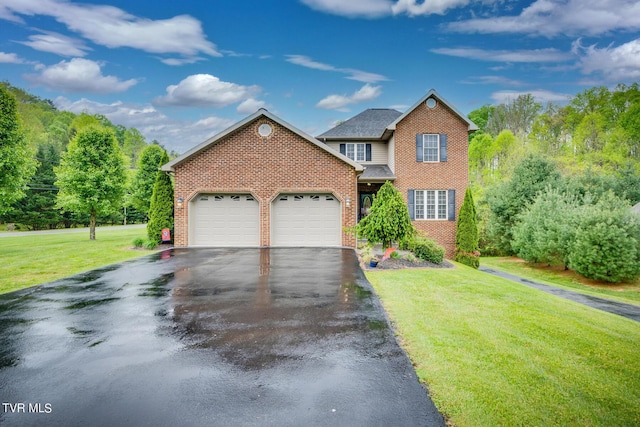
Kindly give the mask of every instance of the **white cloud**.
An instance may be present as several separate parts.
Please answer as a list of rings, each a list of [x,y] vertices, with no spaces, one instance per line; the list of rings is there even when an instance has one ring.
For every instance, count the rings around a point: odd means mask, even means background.
[[[30,41],[26,41],[18,42],[36,50],[53,53],[63,56],[81,57],[86,55],[86,51],[90,50],[83,41],[75,38],[68,37],[58,33],[46,31],[42,31],[42,34],[28,36]]]
[[[167,65],[174,66],[178,66],[188,64],[192,64],[203,60],[206,58],[198,57],[189,57],[187,58],[158,58],[161,62]]]
[[[461,83],[466,84],[495,84],[507,86],[526,86],[527,83],[517,80],[510,79],[502,76],[478,76],[474,77],[471,77],[461,82]]]
[[[180,54],[186,57],[196,56],[201,53],[213,56],[221,56],[214,44],[207,40],[200,21],[188,15],[182,15],[167,19],[153,20],[132,15],[114,6],[74,3],[64,0],[4,0],[0,10],[0,19],[18,20],[18,15],[37,15],[48,16],[65,25],[68,29],[97,44],[111,48],[129,47],[152,53]]]
[[[640,38],[616,47],[609,46],[604,48],[598,48],[594,45],[584,47],[579,40],[574,43],[573,48],[574,52],[581,56],[579,66],[584,74],[601,73],[606,80],[612,82],[626,82],[640,79]]]
[[[530,50],[487,50],[471,48],[438,48],[430,50],[431,52],[444,55],[495,62],[507,62],[528,63],[551,62],[558,62],[573,59],[571,54],[562,52],[554,48],[550,48]]]
[[[102,94],[120,92],[124,92],[139,81],[133,79],[122,81],[113,76],[106,76],[102,75],[100,64],[90,60],[79,58],[75,58],[68,61],[64,60],[54,65],[47,67],[40,67],[40,74],[28,74],[23,76],[26,80],[50,89],[60,90],[67,93],[98,93]]]
[[[640,30],[640,2],[633,0],[536,0],[516,16],[504,16],[488,18],[476,18],[449,23],[448,28],[454,31],[466,33],[484,33],[488,34],[511,33],[533,34],[550,37],[560,34],[575,35],[601,35],[615,30],[632,31]]]
[[[163,106],[209,107],[219,108],[239,102],[243,101],[253,96],[262,90],[257,86],[245,86],[222,81],[217,77],[207,74],[198,74],[189,76],[183,80],[177,85],[171,85],[166,88],[167,95],[158,97],[153,100],[154,105]]]
[[[246,114],[246,115],[255,113],[259,109],[265,107],[266,103],[263,101],[256,100],[250,97],[237,106],[237,112],[240,114]]]
[[[144,135],[148,142],[156,140],[168,148],[182,153],[233,124],[234,120],[211,116],[193,122],[174,119],[167,116],[150,105],[143,105],[119,102],[108,104],[100,103],[83,98],[76,101],[72,101],[64,97],[57,97],[54,102],[58,109],[77,113],[86,112],[90,114],[102,114],[115,123],[121,124],[127,127],[135,127]]]
[[[394,14],[398,14],[405,13],[410,16],[428,15],[435,14],[444,14],[447,10],[468,5],[471,0],[423,0],[419,2],[418,0],[399,0],[391,7]]]
[[[366,83],[364,86],[350,96],[340,95],[330,95],[318,102],[316,106],[320,108],[329,109],[342,110],[346,105],[372,100],[376,98],[382,93],[381,86],[372,86]]]
[[[287,61],[293,64],[302,66],[308,68],[324,71],[328,71],[342,73],[347,75],[346,79],[349,79],[365,83],[375,83],[388,80],[386,76],[350,68],[340,68],[327,64],[316,61],[305,55],[286,55]]]
[[[0,52],[0,63],[6,63],[21,64],[26,62],[16,54],[14,53],[10,53]]]
[[[391,8],[393,3],[389,0],[304,0],[300,0],[305,4],[311,8],[323,12],[343,16],[354,18],[358,17],[375,18],[391,14]]]
[[[491,97],[495,102],[497,104],[503,104],[508,103],[516,99],[521,95],[531,94],[537,102],[541,103],[554,102],[569,102],[573,95],[554,92],[542,89],[537,90],[525,91],[512,91],[506,90],[494,92]]]

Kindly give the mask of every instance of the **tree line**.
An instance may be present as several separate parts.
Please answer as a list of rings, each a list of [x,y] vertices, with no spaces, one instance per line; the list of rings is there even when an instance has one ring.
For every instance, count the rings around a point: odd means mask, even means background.
[[[640,275],[640,222],[638,216],[631,213],[631,207],[640,201],[640,89],[637,83],[629,86],[619,85],[613,89],[594,87],[579,93],[564,106],[553,104],[542,106],[530,95],[523,95],[507,103],[495,106],[486,105],[470,113],[469,117],[481,130],[470,136],[469,147],[470,180],[477,206],[480,246],[483,255],[516,255],[530,262],[564,266],[590,278],[614,282],[632,280]]]
[[[153,208],[152,203],[154,186],[158,180],[165,182],[167,177],[157,169],[169,160],[168,153],[155,141],[149,144],[137,129],[114,124],[102,115],[76,114],[57,110],[50,100],[44,100],[2,81],[0,88],[0,163],[3,172],[0,178],[0,221],[31,230],[80,226],[91,226],[91,238],[95,238],[95,228],[97,224],[139,223],[148,221]],[[161,203],[173,205],[172,188],[167,201],[167,190]],[[159,234],[151,240],[159,241]]]

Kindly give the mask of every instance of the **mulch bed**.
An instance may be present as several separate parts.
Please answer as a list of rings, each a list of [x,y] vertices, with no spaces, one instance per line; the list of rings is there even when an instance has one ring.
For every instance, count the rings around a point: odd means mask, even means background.
[[[454,268],[453,264],[446,260],[444,260],[441,264],[437,264],[417,259],[413,262],[403,258],[388,258],[378,263],[377,267],[370,267],[369,263],[364,262],[358,253],[360,260],[360,264],[363,270],[393,270],[411,268]],[[406,251],[398,251],[402,256],[406,255]]]

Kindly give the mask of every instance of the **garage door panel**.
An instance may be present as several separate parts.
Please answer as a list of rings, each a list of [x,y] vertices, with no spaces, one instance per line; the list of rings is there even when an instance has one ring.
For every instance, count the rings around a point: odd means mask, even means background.
[[[195,198],[191,206],[192,211],[191,234],[190,246],[259,246],[259,204],[252,196],[244,194],[202,194]]]
[[[340,203],[334,196],[327,194],[289,194],[280,196],[272,203],[271,234],[272,246],[341,246],[341,212]]]

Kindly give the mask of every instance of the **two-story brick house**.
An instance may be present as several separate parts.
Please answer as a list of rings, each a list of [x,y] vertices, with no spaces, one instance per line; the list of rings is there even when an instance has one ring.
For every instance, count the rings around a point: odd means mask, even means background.
[[[448,256],[452,257],[455,246],[456,217],[464,196],[468,180],[468,134],[477,130],[477,126],[446,101],[436,91],[431,90],[404,113],[391,109],[369,109],[318,136],[321,141],[365,167],[358,180],[358,213],[359,219],[368,213],[373,196],[384,182],[389,180],[404,194],[414,226],[425,232],[446,248]]]
[[[467,135],[477,127],[432,90],[405,113],[387,109],[368,110],[315,138],[262,109],[161,167],[175,176],[175,242],[177,246],[355,246],[354,238],[344,229],[354,226],[371,205],[371,197],[386,180],[390,180],[406,196],[412,218],[417,228],[425,231],[447,249],[448,257],[453,255],[455,236],[455,220],[467,183]]]

